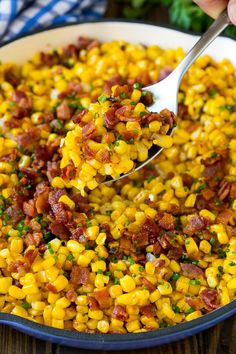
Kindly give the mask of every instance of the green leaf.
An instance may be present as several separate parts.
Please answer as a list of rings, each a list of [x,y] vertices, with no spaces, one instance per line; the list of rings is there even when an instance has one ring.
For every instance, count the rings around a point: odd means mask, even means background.
[[[131,0],[131,3],[132,7],[136,8],[140,8],[143,7],[143,6],[146,2],[146,0]]]

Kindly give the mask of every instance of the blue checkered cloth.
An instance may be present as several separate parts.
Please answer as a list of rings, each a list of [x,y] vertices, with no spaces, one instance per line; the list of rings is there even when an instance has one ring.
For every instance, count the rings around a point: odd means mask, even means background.
[[[106,0],[0,0],[0,41],[2,42],[37,29],[41,29],[51,25],[78,21],[79,20],[85,20],[98,19],[104,14],[106,7]]]

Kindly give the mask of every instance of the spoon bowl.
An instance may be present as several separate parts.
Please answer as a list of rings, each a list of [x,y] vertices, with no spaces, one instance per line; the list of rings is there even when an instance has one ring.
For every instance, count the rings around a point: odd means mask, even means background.
[[[143,91],[150,91],[153,95],[154,103],[148,107],[151,112],[159,112],[163,109],[167,108],[175,114],[178,114],[178,94],[179,88],[182,78],[188,69],[201,54],[228,25],[229,25],[230,21],[228,16],[227,9],[225,9],[195,44],[176,68],[163,80],[157,83],[144,88]],[[128,176],[134,172],[139,170],[149,163],[160,154],[163,148],[156,145],[154,145],[149,151],[147,160],[136,164],[134,169],[116,178],[109,177],[101,184],[105,184],[117,181]],[[172,136],[174,128],[170,128],[166,135]]]

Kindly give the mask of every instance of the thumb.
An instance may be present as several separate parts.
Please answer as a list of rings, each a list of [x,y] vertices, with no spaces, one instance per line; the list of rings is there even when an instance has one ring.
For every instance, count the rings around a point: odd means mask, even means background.
[[[236,0],[230,0],[229,4],[228,5],[228,12],[230,20],[235,26],[236,24]]]
[[[217,18],[218,16],[223,10],[226,6],[228,2],[227,0],[194,0],[195,3],[205,12],[209,15],[214,18]],[[235,0],[231,1],[233,3],[235,3]],[[234,18],[236,19],[236,13]]]

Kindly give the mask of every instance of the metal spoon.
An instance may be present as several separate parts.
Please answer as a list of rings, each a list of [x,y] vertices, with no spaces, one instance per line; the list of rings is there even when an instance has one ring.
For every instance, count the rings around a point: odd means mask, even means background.
[[[176,68],[172,72],[170,75],[160,82],[144,88],[143,90],[152,92],[155,103],[149,107],[149,111],[158,112],[165,108],[167,108],[176,114],[178,110],[178,93],[181,80],[188,69],[201,54],[222,31],[227,27],[230,22],[227,12],[226,8],[201,37]],[[108,178],[103,184],[116,181],[129,175],[134,172],[139,170],[160,154],[163,148],[154,145],[149,151],[149,155],[146,161],[136,164],[136,168],[114,179]],[[168,135],[173,135],[173,129],[169,129]]]

